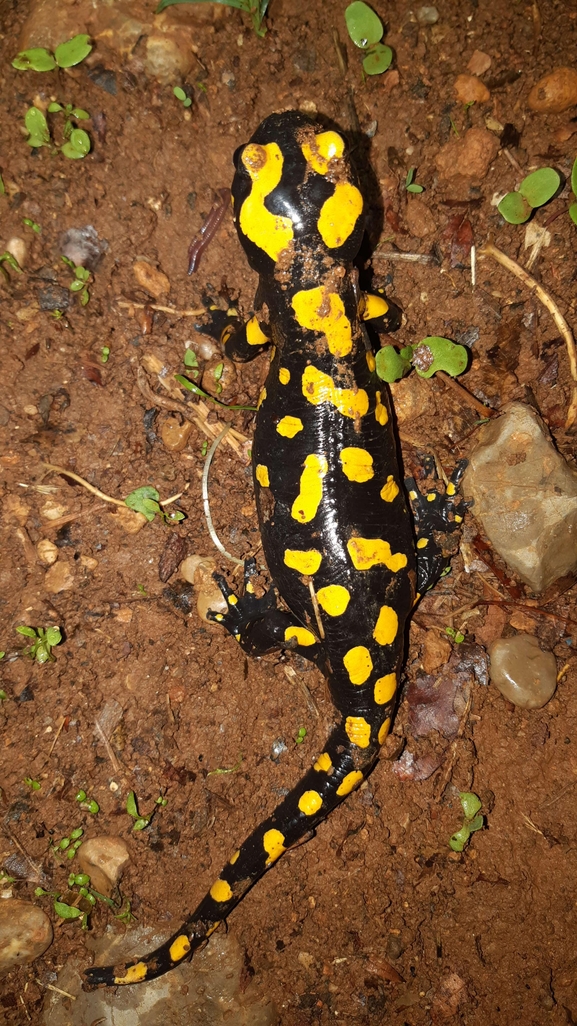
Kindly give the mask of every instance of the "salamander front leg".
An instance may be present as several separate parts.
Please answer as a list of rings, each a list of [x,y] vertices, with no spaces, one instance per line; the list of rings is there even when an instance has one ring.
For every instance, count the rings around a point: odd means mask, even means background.
[[[468,462],[464,460],[458,463],[444,491],[436,487],[425,494],[421,494],[413,477],[406,478],[405,482],[412,511],[417,539],[416,543],[417,563],[417,591],[421,595],[432,587],[441,576],[448,570],[452,556],[458,551],[461,527],[468,504],[457,491]]]

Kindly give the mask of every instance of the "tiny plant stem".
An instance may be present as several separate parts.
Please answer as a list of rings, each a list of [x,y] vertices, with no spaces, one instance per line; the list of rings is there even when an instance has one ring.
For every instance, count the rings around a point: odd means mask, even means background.
[[[49,470],[69,477],[81,485],[90,492],[105,501],[114,504],[121,506],[126,506],[124,500],[120,500],[107,495],[78,475],[60,466],[47,463],[41,464]]]
[[[228,559],[238,565],[244,566],[244,561],[239,559],[227,551],[216,533],[212,520],[210,510],[208,490],[208,478],[210,466],[215,452],[220,443],[230,429],[228,425],[222,429],[222,430],[213,442],[208,451],[205,462],[202,478],[202,496],[204,512],[208,530],[212,540],[217,549]]]
[[[312,578],[310,578],[308,583],[311,599],[319,633],[321,640],[325,639],[324,627],[322,621],[318,602]]]
[[[458,394],[463,402],[476,410],[484,419],[494,416],[495,411],[484,405],[455,379],[443,371],[438,371],[437,376],[446,385]]]
[[[533,290],[540,301],[551,314],[561,335],[565,341],[567,349],[571,376],[574,382],[577,383],[577,353],[572,332],[568,324],[553,299],[545,289],[522,267],[518,263],[501,251],[491,243],[487,241],[481,249],[480,254],[490,256],[521,280],[529,289]],[[577,386],[574,385],[572,399],[568,412],[565,427],[567,431],[577,419]]]
[[[175,315],[179,317],[197,317],[206,313],[206,310],[202,308],[196,309],[179,310],[174,308],[156,304],[142,303],[117,300],[117,305],[121,308],[128,309],[132,308],[137,309],[141,309],[148,308],[156,311],[163,312]]]

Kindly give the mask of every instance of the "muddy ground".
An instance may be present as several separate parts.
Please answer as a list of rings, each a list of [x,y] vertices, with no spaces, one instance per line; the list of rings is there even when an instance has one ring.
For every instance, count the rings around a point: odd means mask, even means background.
[[[194,99],[187,113],[171,92],[102,44],[73,73],[25,74],[10,67],[29,4],[2,4],[0,169],[8,192],[0,198],[1,250],[12,235],[25,238],[24,273],[0,282],[2,558],[0,569],[2,676],[2,858],[23,850],[46,872],[47,890],[65,891],[69,866],[49,853],[49,846],[76,828],[126,837],[132,860],[121,889],[139,923],[175,929],[214,880],[215,872],[321,750],[333,716],[322,676],[302,661],[274,656],[248,661],[230,636],[201,620],[179,574],[159,580],[159,560],[176,534],[188,554],[211,555],[228,575],[233,569],[212,546],[203,514],[200,483],[209,432],[195,425],[184,450],[173,452],[160,439],[168,411],[141,390],[170,396],[152,369],[155,356],[171,387],[187,346],[199,347],[193,318],[151,309],[151,303],[181,311],[199,309],[204,288],[227,288],[249,314],[255,286],[228,215],[192,278],[186,276],[187,248],[231,174],[231,155],[270,111],[297,105],[332,117],[348,132],[370,132],[369,161],[380,190],[371,209],[372,246],[434,256],[429,264],[372,258],[374,277],[405,312],[400,344],[436,334],[475,341],[463,387],[496,410],[513,397],[533,401],[570,462],[574,438],[563,429],[571,394],[565,347],[550,316],[520,283],[490,260],[479,261],[473,290],[468,246],[492,236],[502,250],[524,263],[524,228],[504,224],[491,201],[534,167],[550,163],[567,177],[575,155],[573,112],[535,115],[527,105],[528,90],[541,75],[576,56],[577,18],[565,3],[438,2],[438,24],[423,27],[401,0],[378,6],[395,56],[392,74],[361,81],[359,53],[347,39],[341,2],[272,0],[266,37],[259,40],[239,11],[209,6],[196,26],[197,60],[185,83]],[[407,680],[419,674],[425,644],[453,624],[482,646],[515,628],[536,634],[567,668],[553,700],[539,712],[514,709],[493,688],[474,682],[457,741],[410,738],[405,700],[375,773],[305,844],[286,855],[237,908],[228,925],[246,950],[247,972],[276,1003],[283,1026],[335,1022],[420,1026],[432,1022],[537,1026],[577,1023],[577,949],[574,920],[576,865],[575,784],[577,780],[573,591],[536,599],[487,568],[499,559],[474,549],[478,529],[471,515],[463,554],[454,560],[453,572],[418,608],[408,643]],[[433,451],[447,471],[474,446],[479,411],[440,380],[410,381],[396,388],[405,466],[414,470],[423,452]],[[89,961],[80,924],[58,922],[50,898],[34,899],[34,879],[14,882],[13,895],[39,901],[55,920],[55,942],[38,961],[7,975],[0,984],[0,1020],[39,1026],[47,986],[70,956]],[[210,492],[216,530],[236,557],[258,551],[259,538],[246,447],[220,445],[211,467]],[[84,107],[93,150],[83,161],[29,148],[21,128],[24,111],[39,94]],[[568,190],[536,215],[553,236],[532,270],[575,324],[575,228],[567,217]],[[47,287],[67,288],[71,275],[60,259],[62,232],[90,224],[108,245],[93,275],[88,305],[72,304],[60,319],[42,308]],[[515,126],[481,178],[445,179],[434,162],[443,145],[488,121]],[[126,533],[115,507],[42,464],[64,467],[115,499],[149,483],[187,517],[178,527],[155,520],[136,534]],[[19,625],[60,626],[65,637],[47,666],[19,656]],[[447,843],[462,819],[457,790],[479,793],[487,824],[460,856]],[[483,77],[491,97],[468,107],[456,101],[453,86],[477,49],[492,59]],[[401,780],[392,769],[405,743],[414,753],[440,756],[441,766],[427,781]],[[226,402],[254,404],[267,369],[262,356],[238,371]],[[167,275],[171,291],[155,300],[136,280],[131,266],[140,257]],[[146,813],[161,794],[169,800],[144,831],[135,834],[125,808],[130,789]],[[217,410],[209,415],[251,438],[253,413]],[[410,211],[404,177],[416,166],[423,207]],[[57,546],[56,579],[36,547],[45,538]],[[81,787],[101,806],[94,818],[74,801]],[[101,933],[113,914],[99,903],[89,929]],[[336,31],[349,61],[345,72],[335,50]],[[107,743],[95,725],[106,714]],[[21,223],[24,216],[41,226],[41,235]],[[272,758],[279,738],[287,748]]]

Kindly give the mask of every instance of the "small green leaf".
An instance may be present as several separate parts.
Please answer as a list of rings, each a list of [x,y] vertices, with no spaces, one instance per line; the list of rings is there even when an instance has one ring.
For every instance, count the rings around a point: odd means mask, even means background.
[[[154,519],[156,509],[153,513],[149,504],[152,499],[158,504],[159,496],[158,490],[151,486],[142,486],[131,493],[125,498],[125,505],[134,510],[143,514],[150,523]]]
[[[79,120],[86,120],[90,119],[91,115],[86,111],[80,108],[74,108],[71,112],[72,116]]]
[[[453,834],[449,841],[449,845],[454,851],[459,852],[463,851],[470,838],[470,829],[468,825],[464,824],[459,831]]]
[[[96,800],[92,799],[86,803],[87,811],[92,815],[96,815],[100,811],[100,807]]]
[[[61,257],[62,262],[64,262],[68,267],[74,271],[76,266],[73,261],[69,258],[63,255]]]
[[[414,350],[412,363],[420,377],[429,378],[438,371],[444,371],[451,376],[455,377],[464,372],[468,362],[468,351],[465,346],[458,345],[445,338],[434,336],[425,338]]]
[[[469,792],[461,792],[459,796],[462,807],[467,820],[473,820],[482,807],[482,803],[479,797],[475,793]]]
[[[91,36],[84,34],[78,34],[65,43],[59,45],[56,49],[54,53],[55,60],[60,68],[67,68],[76,65],[86,58],[93,48],[89,41]]]
[[[59,917],[66,920],[73,920],[79,918],[83,915],[83,912],[78,908],[56,900],[54,902],[54,910]]]
[[[363,60],[363,69],[367,75],[376,75],[384,73],[390,67],[393,57],[393,52],[390,47],[384,44],[378,43],[370,48],[369,52]]]
[[[560,175],[552,168],[542,168],[530,174],[524,179],[519,188],[519,194],[525,198],[529,205],[533,208],[540,207],[549,201],[554,195],[559,187],[560,181]]]
[[[82,802],[86,800],[87,796],[87,794],[84,789],[80,789],[75,796],[75,800],[78,802]]]
[[[532,208],[523,195],[517,192],[511,192],[506,194],[499,204],[497,209],[501,215],[508,223],[515,224],[520,224],[526,222],[529,218],[531,214]]]
[[[577,203],[573,203],[569,208],[569,214],[573,222],[577,225]]]
[[[187,96],[184,100],[182,105],[186,108],[191,106],[192,104],[192,100],[191,98]]]
[[[60,103],[56,102],[51,102],[47,109],[49,113],[61,112],[64,108]]]
[[[16,631],[20,634],[24,636],[29,637],[36,639],[37,637],[37,633],[35,629],[25,626],[16,626]]]
[[[24,120],[25,126],[30,135],[28,142],[30,146],[37,147],[50,144],[50,136],[46,119],[44,114],[37,107],[30,107],[27,111]]]
[[[577,197],[577,157],[573,164],[571,175],[571,186],[573,194]]]
[[[104,346],[101,350],[101,359],[102,363],[107,363],[110,356],[110,347],[106,346]]]
[[[36,234],[40,234],[42,230],[40,225],[32,219],[26,217],[22,219],[24,225],[31,228]]]
[[[85,268],[81,265],[75,266],[75,274],[76,278],[82,282],[86,282],[90,277],[90,271]]]
[[[46,631],[46,641],[51,648],[59,644],[62,640],[62,635],[60,629],[57,627],[49,627]]]
[[[191,368],[198,368],[198,359],[196,353],[191,349],[186,349],[184,354],[183,361],[186,367]]]
[[[213,373],[215,380],[219,381],[221,379],[224,369],[224,363],[222,362],[215,366]]]
[[[409,193],[421,193],[424,191],[424,187],[415,183],[413,183],[406,187]]]
[[[138,832],[143,830],[149,825],[151,817],[149,815],[144,817],[140,817],[136,819],[133,825],[133,832]]]
[[[75,280],[70,283],[69,288],[71,292],[80,292],[84,287],[84,282],[77,280]]]
[[[52,70],[56,67],[56,62],[53,56],[44,48],[36,47],[20,52],[12,62],[12,66],[18,70],[34,70],[38,72],[44,72]]]
[[[176,98],[182,102],[186,100],[187,96],[184,90],[179,86],[175,86],[173,89],[173,93]]]
[[[0,690],[0,702],[7,700],[7,694],[4,690]],[[3,656],[5,653],[0,654]]]
[[[483,828],[484,824],[484,815],[479,814],[471,821],[468,824],[470,832],[475,832]]]
[[[79,827],[72,830],[69,836],[72,841],[76,841],[81,838],[84,832],[83,829]]]
[[[35,650],[34,654],[36,662],[40,665],[44,665],[46,662],[51,661],[52,657],[49,649],[45,643],[40,642],[35,646]]]
[[[126,810],[129,815],[133,818],[137,819],[139,816],[136,799],[135,793],[134,791],[130,791],[127,797],[126,806]]]
[[[77,128],[73,128],[70,134],[70,145],[84,157],[90,150],[90,138],[85,130]]]
[[[360,48],[364,49],[379,42],[382,37],[384,29],[381,21],[377,14],[365,3],[360,0],[355,0],[345,9],[345,19],[349,35],[354,44]]]
[[[408,374],[411,368],[409,361],[402,357],[392,345],[385,345],[376,355],[376,371],[379,378],[389,383],[399,380],[407,374]]]
[[[85,887],[89,886],[90,882],[90,876],[84,873],[80,873],[73,876],[74,883],[78,886]]]
[[[5,195],[6,191],[4,182],[1,173],[0,175],[0,195]]]
[[[90,299],[90,295],[88,289],[84,288],[80,295],[80,302],[83,307],[87,305]]]

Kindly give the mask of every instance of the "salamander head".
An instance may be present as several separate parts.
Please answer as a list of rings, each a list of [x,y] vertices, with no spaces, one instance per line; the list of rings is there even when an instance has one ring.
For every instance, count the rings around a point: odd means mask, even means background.
[[[263,275],[272,275],[276,269],[288,272],[295,256],[303,262],[312,260],[316,267],[328,257],[338,263],[350,263],[358,251],[364,228],[364,206],[356,175],[347,156],[344,138],[337,130],[324,128],[301,111],[288,111],[270,115],[261,123],[248,143],[237,150],[234,157],[236,171],[232,187],[235,221],[241,243],[254,270]]]

